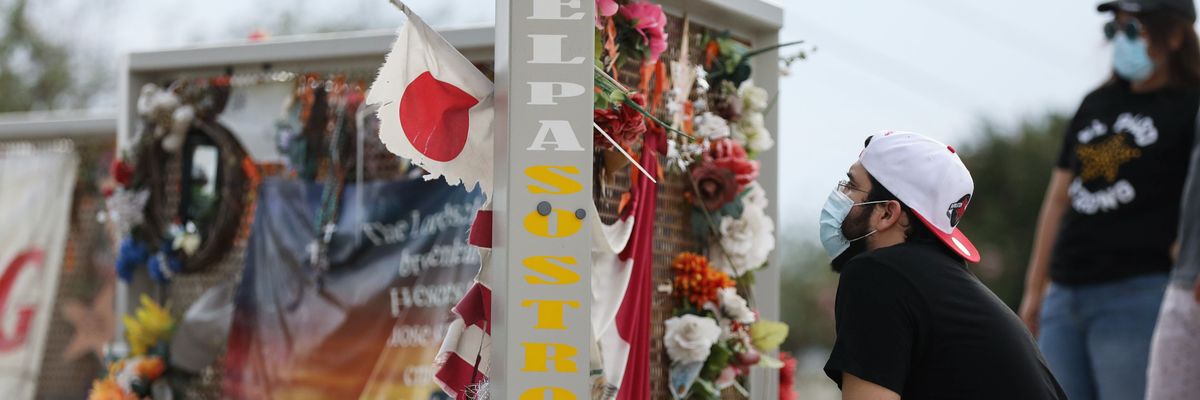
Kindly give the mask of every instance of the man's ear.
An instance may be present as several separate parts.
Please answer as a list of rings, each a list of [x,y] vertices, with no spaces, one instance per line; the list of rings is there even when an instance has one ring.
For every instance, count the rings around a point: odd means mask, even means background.
[[[875,229],[880,231],[884,231],[892,227],[904,223],[904,214],[901,210],[899,202],[893,200],[883,204],[878,213],[879,219]]]

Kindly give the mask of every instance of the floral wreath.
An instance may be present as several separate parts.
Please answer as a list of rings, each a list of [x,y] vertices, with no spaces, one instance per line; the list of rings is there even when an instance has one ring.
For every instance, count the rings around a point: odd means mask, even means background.
[[[133,152],[113,162],[109,170],[114,183],[105,188],[106,211],[101,217],[112,222],[121,240],[116,265],[118,277],[127,282],[131,281],[135,270],[144,265],[153,281],[166,284],[178,273],[201,270],[224,257],[238,233],[244,210],[244,187],[256,178],[256,170],[235,136],[214,119],[224,107],[229,93],[229,77],[211,79],[192,81],[179,81],[164,89],[152,84],[144,85],[137,104],[142,123]],[[166,162],[182,152],[190,134],[207,136],[219,149],[219,175],[223,183],[218,187],[220,203],[208,226],[178,215],[167,208]],[[163,215],[174,215],[172,219],[164,220]],[[207,235],[200,234],[207,228]]]

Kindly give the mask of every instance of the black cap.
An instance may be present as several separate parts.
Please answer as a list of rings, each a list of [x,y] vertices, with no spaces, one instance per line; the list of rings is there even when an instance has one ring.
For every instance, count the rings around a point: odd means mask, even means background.
[[[1135,13],[1146,12],[1161,10],[1168,10],[1180,13],[1191,21],[1195,21],[1197,17],[1194,0],[1119,0],[1105,2],[1098,5],[1097,9],[1102,12],[1113,11],[1123,11]]]

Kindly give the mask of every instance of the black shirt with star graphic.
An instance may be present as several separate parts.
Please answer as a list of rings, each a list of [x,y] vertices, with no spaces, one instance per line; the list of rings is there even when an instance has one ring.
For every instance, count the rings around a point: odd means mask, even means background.
[[[1109,282],[1139,275],[1168,272],[1171,267],[1170,248],[1178,232],[1182,188],[1188,169],[1190,151],[1197,126],[1197,112],[1200,108],[1200,89],[1165,89],[1148,93],[1136,93],[1130,90],[1128,83],[1119,81],[1102,86],[1086,97],[1071,122],[1065,135],[1057,166],[1073,173],[1069,188],[1070,205],[1063,218],[1053,251],[1050,274],[1053,282],[1071,285]]]

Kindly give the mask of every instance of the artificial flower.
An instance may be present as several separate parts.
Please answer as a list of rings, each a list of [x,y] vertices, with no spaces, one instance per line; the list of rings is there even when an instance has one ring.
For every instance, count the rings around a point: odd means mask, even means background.
[[[728,317],[737,322],[744,325],[752,324],[756,319],[755,313],[749,308],[748,303],[743,297],[738,294],[736,288],[731,287],[729,288],[723,288],[718,290],[718,298],[722,312]]]
[[[794,390],[796,372],[798,363],[797,359],[788,352],[780,352],[780,359],[783,365],[779,371],[779,386],[780,400],[799,400],[799,394]]]
[[[674,275],[672,290],[672,296],[685,300],[694,307],[701,308],[710,303],[718,300],[717,290],[735,286],[735,282],[726,274],[711,268],[707,258],[695,253],[683,252],[676,257],[672,264]]]
[[[201,243],[201,237],[196,233],[183,233],[175,238],[173,242],[173,249],[181,250],[185,254],[189,256],[193,255],[198,249]]]
[[[714,383],[719,390],[723,390],[732,386],[736,382],[736,378],[738,375],[738,371],[734,366],[730,365],[722,369],[720,374]]]
[[[768,150],[774,146],[774,141],[765,125],[765,116],[760,112],[745,113],[732,127],[732,136],[733,140],[747,149],[753,152],[760,152]]]
[[[758,182],[754,182],[748,185],[741,199],[744,209],[753,209],[765,211],[768,204],[768,199],[764,190]]]
[[[734,173],[727,169],[718,167],[713,162],[698,162],[691,170],[691,178],[699,192],[698,205],[711,212],[719,209],[734,200],[738,194],[739,186]]]
[[[105,200],[106,211],[105,218],[114,224],[118,235],[125,236],[136,226],[144,223],[144,215],[143,211],[151,193],[147,190],[129,190],[117,188]]]
[[[642,44],[647,48],[647,56],[644,60],[645,63],[655,63],[667,48],[667,35],[665,31],[667,19],[660,5],[639,1],[622,6],[619,11],[621,16],[631,21],[643,40]]]
[[[137,375],[142,378],[148,381],[153,381],[162,376],[165,370],[165,365],[161,358],[155,357],[149,357],[139,361],[136,366]]]
[[[619,6],[615,0],[596,0],[596,8],[597,12],[595,18],[595,25],[598,30],[604,30],[604,24],[601,18],[607,17],[611,17],[617,13]]]
[[[716,166],[727,169],[734,173],[739,187],[739,191],[752,182],[757,178],[759,171],[759,162],[749,159],[747,154],[743,147],[732,140],[728,138],[715,140],[711,143],[707,158],[713,162]]]
[[[127,186],[132,183],[133,174],[134,172],[132,167],[122,159],[115,159],[110,165],[109,171],[110,175],[116,182],[122,186]]]
[[[716,139],[724,138],[730,136],[730,128],[727,120],[711,112],[706,112],[694,118],[695,126],[695,135],[701,138]]]
[[[729,121],[735,121],[739,119],[743,111],[743,101],[737,94],[737,88],[732,85],[729,81],[720,81],[720,87],[714,92],[710,92],[709,95],[712,111]]]
[[[774,229],[774,222],[760,209],[744,209],[740,217],[722,216],[718,228],[720,236],[719,240],[710,245],[710,252],[713,266],[734,277],[739,277],[747,272],[758,269],[764,265],[775,246]]]
[[[126,328],[127,341],[129,342],[132,356],[140,356],[146,354],[151,348],[168,339],[174,327],[174,323],[169,313],[153,301],[147,296],[143,294],[140,299],[141,305],[133,317],[129,316],[124,316],[124,324]]]
[[[182,271],[183,263],[179,257],[171,252],[162,251],[157,253],[149,258],[147,262],[147,268],[151,279],[156,282],[163,283],[169,282],[174,275]]]
[[[137,400],[137,396],[122,389],[120,387],[112,377],[101,380],[94,380],[88,396],[88,400]]]
[[[615,0],[596,0],[596,5],[597,15],[601,17],[610,17],[616,14],[618,10],[619,6]]]
[[[752,82],[746,80],[738,89],[738,96],[743,100],[743,109],[748,111],[761,112],[765,111],[769,104],[769,93],[764,89],[760,87],[754,86]]]
[[[773,351],[779,347],[787,336],[790,329],[787,324],[780,322],[765,320],[759,320],[750,326],[751,342],[754,348],[760,351],[768,352]]]
[[[644,116],[636,109],[628,105],[622,105],[615,109],[596,109],[593,113],[594,122],[607,133],[619,144],[624,147],[628,147],[647,132],[647,126]],[[597,131],[594,135],[594,146],[599,149],[613,149],[612,144]],[[634,94],[629,98],[641,106],[645,106],[645,98],[640,94]]]
[[[120,244],[115,264],[117,276],[123,281],[127,282],[131,282],[134,269],[145,263],[149,255],[148,251],[143,243],[127,236]]]
[[[716,342],[720,334],[720,329],[714,319],[688,314],[668,319],[664,323],[665,327],[664,342],[668,355],[673,362],[680,363],[703,362],[710,355],[710,349]]]

